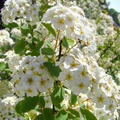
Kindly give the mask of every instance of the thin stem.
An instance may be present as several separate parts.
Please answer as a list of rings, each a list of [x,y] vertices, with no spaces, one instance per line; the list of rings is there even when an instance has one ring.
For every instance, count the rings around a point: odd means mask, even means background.
[[[79,41],[75,43],[72,47],[67,50],[67,52],[68,54],[71,50],[73,48],[78,44],[81,42]]]
[[[90,101],[91,99],[92,98],[88,98],[85,100],[80,102],[83,103],[87,101]]]
[[[62,54],[62,40],[60,40],[59,53],[58,57],[58,61],[59,61],[62,55],[61,52]]]
[[[54,50],[55,52],[58,44],[58,43],[60,31],[58,31],[56,39],[56,42]]]
[[[56,41],[54,51],[55,52],[56,51],[59,39],[59,36],[60,32],[59,30],[57,34]],[[54,64],[56,62],[55,57],[57,56],[53,55],[52,60],[53,58]]]

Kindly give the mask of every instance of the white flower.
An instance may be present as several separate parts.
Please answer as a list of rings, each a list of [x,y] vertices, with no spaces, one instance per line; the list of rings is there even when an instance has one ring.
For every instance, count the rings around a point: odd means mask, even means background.
[[[114,113],[117,108],[117,103],[115,99],[111,98],[109,98],[107,104],[105,105],[106,109],[110,111],[112,113]]]
[[[1,81],[0,82],[0,97],[2,97],[10,94],[13,93],[13,87],[12,83],[5,80]]]
[[[56,1],[52,0],[48,0],[48,5],[55,5],[56,3]]]
[[[52,20],[53,25],[58,31],[59,29],[62,30],[66,29],[65,18],[65,16],[64,15],[60,15],[56,17],[56,15]]]
[[[9,33],[5,30],[0,30],[0,47],[3,47],[9,45],[13,45],[15,43],[13,41],[10,37]]]
[[[106,97],[104,93],[98,90],[97,91],[96,89],[95,94],[92,99],[93,102],[96,103],[96,106],[102,108],[100,107],[104,107],[106,103],[107,105],[108,101],[109,98]]]
[[[12,50],[9,51],[4,54],[6,55],[8,59],[8,63],[9,69],[13,72],[17,70],[19,64],[20,56],[14,53],[14,51],[10,51]]]
[[[20,96],[24,96],[25,94],[25,93],[29,96],[34,96],[38,94],[38,92],[47,92],[53,87],[53,83],[54,81],[52,77],[48,72],[46,68],[44,67],[43,62],[45,62],[44,58],[42,57],[44,56],[34,57],[30,56],[27,56],[23,57],[23,59],[19,61],[20,67],[19,66],[17,72],[14,72],[12,76],[13,77],[12,82],[15,83],[15,89],[16,93]]]
[[[1,110],[0,115],[0,119],[2,120],[6,119],[4,120],[10,120],[8,119],[13,120],[19,119],[22,120],[23,118],[18,115],[15,114],[14,111],[15,113],[14,108],[17,101],[18,103],[18,99],[14,96],[10,96],[12,97],[7,97],[3,99],[0,99],[0,112]]]
[[[45,107],[48,108],[48,107],[52,108],[53,106],[52,107],[51,97],[50,96],[46,96],[44,97],[45,101]]]
[[[106,110],[103,108],[96,108],[95,111],[95,113],[98,119],[99,118],[105,116]]]
[[[70,7],[70,8],[73,12],[77,12],[78,15],[86,16],[85,15],[83,11],[80,7],[74,6]]]

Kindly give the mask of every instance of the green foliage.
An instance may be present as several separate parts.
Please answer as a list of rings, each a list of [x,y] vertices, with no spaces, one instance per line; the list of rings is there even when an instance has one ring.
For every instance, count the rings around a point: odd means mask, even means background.
[[[10,75],[11,73],[8,67],[8,64],[3,62],[0,62],[0,80],[9,80],[7,81],[11,80],[11,76]]]
[[[8,25],[3,24],[4,27],[10,28],[10,29],[19,27],[17,23],[15,22],[11,22],[13,23],[9,23]]]
[[[67,49],[69,48],[68,42],[66,37],[63,37],[62,41],[62,45]]]
[[[29,116],[25,114],[24,117],[25,120],[29,120]]]
[[[70,38],[67,38],[68,45],[73,45],[74,44],[74,40]]]
[[[54,120],[55,118],[54,113],[53,115],[53,110],[49,108],[46,108],[43,110],[44,120]]]
[[[17,103],[17,105],[15,107],[15,111],[19,114],[23,114],[30,111],[31,110],[36,108],[34,107],[38,106],[36,105],[39,104],[44,107],[45,106],[44,103],[45,105],[44,100],[42,97],[34,96],[36,97],[27,97],[23,100]]]
[[[82,107],[81,106],[80,111],[85,119],[86,120],[97,120],[97,119],[94,115],[93,113],[92,113],[88,110]]]
[[[28,33],[30,33],[30,31],[29,27],[25,26],[24,24],[22,27],[21,25],[21,33],[26,36],[27,36]]]
[[[39,102],[38,103],[40,107],[44,108],[45,106],[45,101],[43,96],[40,96],[39,98]]]
[[[49,32],[50,33],[55,37],[56,37],[56,33],[54,29],[50,23],[46,23],[42,22],[42,24],[46,27]]]
[[[50,108],[44,108],[40,114],[41,115],[39,115],[34,119],[37,120],[55,120],[55,115],[54,117],[53,110]]]
[[[6,67],[6,63],[2,62],[0,62],[0,71],[3,71]]]
[[[49,48],[53,49],[53,47],[50,41],[46,41],[45,43]]]
[[[55,120],[67,120],[68,116],[68,114],[65,110],[61,110],[61,111],[57,113],[56,118]]]
[[[70,101],[70,105],[72,105],[76,104],[77,100],[77,95],[76,95],[72,92],[71,91]]]
[[[54,55],[55,54],[54,50],[48,47],[49,48],[42,48],[41,52],[42,52],[43,55]]]
[[[51,93],[51,97],[52,103],[56,106],[58,106],[64,99],[65,91],[63,87],[57,85],[57,87],[56,85],[52,94]]]
[[[59,66],[55,66],[55,64],[51,62],[45,62],[43,63],[46,68],[47,68],[50,74],[56,77],[58,77],[60,72],[61,72],[61,70]]]
[[[67,110],[68,116],[68,120],[80,120],[80,116],[79,112],[74,109],[69,109]]]
[[[74,40],[71,39],[64,36],[62,40],[62,44],[67,50],[69,47],[69,46],[74,44]]]
[[[13,40],[21,40],[22,39],[21,36],[14,34],[12,34],[11,37]]]
[[[43,46],[44,42],[43,41],[39,41],[38,39],[33,37],[33,42],[31,43],[29,43],[30,52],[29,55],[34,56],[39,56],[40,54],[40,48]],[[37,44],[34,43],[35,39],[37,42]]]
[[[14,47],[14,50],[16,54],[18,54],[23,55],[25,51],[25,48],[26,44],[25,40],[22,39],[18,41]]]
[[[114,21],[115,21],[116,24],[120,26],[120,24],[118,18],[119,13],[114,9],[112,8],[110,9],[108,9],[109,15],[111,15],[112,16]]]

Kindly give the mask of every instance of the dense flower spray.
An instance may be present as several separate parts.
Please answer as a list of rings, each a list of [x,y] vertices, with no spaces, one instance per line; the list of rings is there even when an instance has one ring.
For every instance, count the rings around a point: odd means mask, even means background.
[[[11,78],[9,82],[11,85],[11,92],[5,91],[0,100],[1,105],[0,108],[1,112],[0,115],[0,119],[9,119],[14,120],[19,119],[42,120],[48,120],[46,119],[55,120],[74,120],[79,119],[86,120],[102,120],[100,119],[114,120],[118,118],[118,114],[117,110],[119,98],[119,88],[110,75],[106,74],[106,70],[99,66],[98,62],[99,54],[95,51],[97,51],[97,45],[102,43],[104,41],[99,41],[101,37],[97,30],[99,26],[106,26],[105,33],[109,32],[106,29],[112,28],[111,24],[113,24],[112,18],[103,13],[99,14],[97,20],[89,20],[82,9],[73,3],[69,5],[63,1],[63,6],[60,1],[43,1],[39,2],[38,0],[33,3],[33,2],[25,0],[6,0],[5,6],[2,10],[2,19],[10,34],[5,30],[1,31],[0,37],[7,39],[1,43],[10,43],[11,49],[6,52],[0,63],[0,70],[3,74],[3,72],[9,69],[10,75]],[[105,38],[108,35],[104,35]],[[99,21],[99,25],[97,24]],[[16,116],[15,111],[17,114]],[[21,116],[17,115],[20,114]]]

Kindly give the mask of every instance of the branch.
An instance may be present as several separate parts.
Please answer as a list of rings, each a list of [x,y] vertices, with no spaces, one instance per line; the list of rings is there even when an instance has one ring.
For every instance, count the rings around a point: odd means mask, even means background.
[[[60,40],[59,53],[58,58],[58,62],[62,56],[62,53],[61,55],[62,51],[62,42],[64,41]]]

